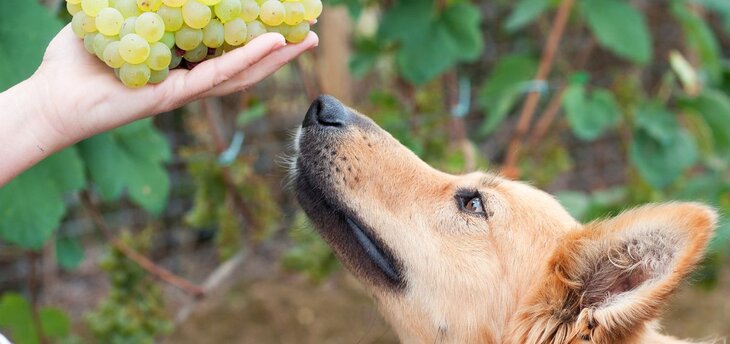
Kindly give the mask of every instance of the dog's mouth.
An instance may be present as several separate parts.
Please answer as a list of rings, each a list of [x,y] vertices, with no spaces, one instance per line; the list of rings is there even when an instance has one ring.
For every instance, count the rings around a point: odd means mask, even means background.
[[[317,183],[313,182],[308,171],[298,162],[298,174],[296,180],[297,195],[299,202],[323,238],[333,249],[340,260],[357,276],[375,285],[381,286],[394,291],[405,288],[402,265],[392,252],[367,224],[360,220],[355,212],[329,194],[326,187],[327,181],[317,177]]]

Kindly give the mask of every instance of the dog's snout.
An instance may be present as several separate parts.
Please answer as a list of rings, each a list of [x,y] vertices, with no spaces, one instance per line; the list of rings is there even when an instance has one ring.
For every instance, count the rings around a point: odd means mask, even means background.
[[[353,116],[345,107],[345,106],[334,97],[326,95],[321,95],[312,103],[306,115],[302,125],[303,127],[319,125],[317,126],[336,127],[344,127],[352,122]]]

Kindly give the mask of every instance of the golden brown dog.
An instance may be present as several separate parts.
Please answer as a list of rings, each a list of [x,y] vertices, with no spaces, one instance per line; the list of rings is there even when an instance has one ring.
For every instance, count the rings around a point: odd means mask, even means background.
[[[553,197],[528,185],[482,173],[455,176],[434,170],[370,120],[325,95],[312,103],[296,139],[297,153],[293,174],[299,201],[319,231],[343,263],[365,284],[403,343],[682,343],[656,331],[656,319],[667,299],[700,260],[716,224],[717,214],[709,207],[695,203],[675,203],[651,205],[628,211],[612,219],[583,225],[575,221]]]

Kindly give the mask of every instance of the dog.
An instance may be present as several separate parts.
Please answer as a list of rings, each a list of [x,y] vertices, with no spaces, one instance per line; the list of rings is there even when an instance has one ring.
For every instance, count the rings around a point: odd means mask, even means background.
[[[704,204],[684,202],[649,205],[626,211],[613,218],[580,225],[552,196],[529,185],[482,172],[454,176],[432,168],[368,118],[347,107],[331,96],[321,96],[312,103],[296,136],[293,181],[298,201],[316,228],[345,266],[363,283],[403,343],[504,343],[508,344],[609,343],[686,343],[659,333],[657,319],[669,297],[700,261],[718,220],[717,212]]]

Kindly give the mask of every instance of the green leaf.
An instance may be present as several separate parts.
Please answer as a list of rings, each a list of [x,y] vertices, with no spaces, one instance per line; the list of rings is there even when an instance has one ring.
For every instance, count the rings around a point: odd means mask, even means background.
[[[4,293],[0,303],[0,327],[10,340],[16,344],[39,344],[39,337],[35,327],[31,305],[19,293]],[[38,313],[41,326],[45,337],[53,339],[60,339],[68,336],[70,329],[70,321],[67,315],[57,308],[42,308]]]
[[[58,226],[66,210],[63,195],[81,189],[85,184],[83,164],[75,147],[71,147],[49,157],[8,183],[0,189],[0,238],[28,249],[40,249]]]
[[[62,26],[60,22],[52,16],[50,12],[40,5],[38,1],[18,0],[1,0],[0,5],[0,61],[0,92],[29,77],[39,65],[44,54],[45,48]]]
[[[639,109],[637,113],[636,130],[629,149],[629,158],[641,176],[654,188],[663,189],[675,181],[682,173],[696,162],[698,156],[696,144],[693,139],[677,122],[674,114],[668,111],[658,104],[649,104]]]
[[[631,6],[624,0],[586,0],[581,2],[581,8],[589,27],[601,45],[618,55],[637,63],[644,64],[650,61],[652,53],[651,37],[643,14]]]
[[[70,320],[66,314],[59,309],[48,307],[50,308],[45,308],[39,311],[39,316],[44,336],[51,338],[56,338],[58,339],[63,338],[69,335],[71,325]]]
[[[517,103],[524,88],[526,82],[532,80],[537,69],[537,62],[534,58],[523,55],[516,54],[506,56],[498,61],[484,85],[479,92],[478,103],[487,112],[487,116],[479,131],[483,135],[487,135],[497,128],[507,116]]]
[[[57,238],[55,243],[56,259],[59,265],[64,269],[69,270],[75,270],[84,258],[84,253],[82,245],[77,240],[69,238]]]
[[[8,292],[4,294],[0,302],[0,327],[12,342],[16,344],[39,344],[39,338],[36,332],[30,305],[20,294]]]
[[[483,41],[480,29],[481,15],[476,7],[468,3],[461,2],[450,4],[440,13],[435,12],[433,0],[401,0],[394,6],[386,11],[382,18],[378,33],[380,40],[400,44],[395,57],[399,71],[406,80],[418,84],[427,82],[459,63],[476,59],[483,49]]]
[[[573,84],[567,88],[563,97],[563,104],[565,108],[567,120],[570,125],[573,132],[578,138],[588,141],[596,139],[606,131],[616,125],[620,119],[619,109],[612,93],[607,90],[601,89],[596,90],[589,96],[586,91],[585,86],[581,84]]]
[[[712,134],[712,138],[716,151],[727,154],[730,153],[730,98],[725,94],[719,91],[708,89],[695,98],[685,99],[680,102],[682,109],[690,113],[700,116],[707,124]]]
[[[721,50],[716,37],[706,21],[695,14],[687,8],[684,2],[676,1],[672,1],[671,11],[673,15],[681,24],[684,32],[684,36],[690,48],[697,52],[702,65],[710,80],[715,84],[719,81],[722,70]]]
[[[256,120],[262,118],[266,114],[267,110],[266,104],[262,102],[257,102],[238,114],[236,121],[237,126],[244,126]]]
[[[549,7],[550,0],[522,0],[517,5],[508,18],[504,26],[507,31],[512,32],[519,30],[533,22],[535,19]]]
[[[81,142],[79,148],[88,168],[91,178],[98,189],[103,200],[109,201],[118,199],[125,188],[131,199],[137,204],[153,214],[160,214],[165,208],[169,192],[169,179],[164,165],[170,158],[171,154],[169,145],[162,135],[153,128],[151,120],[143,120],[107,133],[101,134]]]

